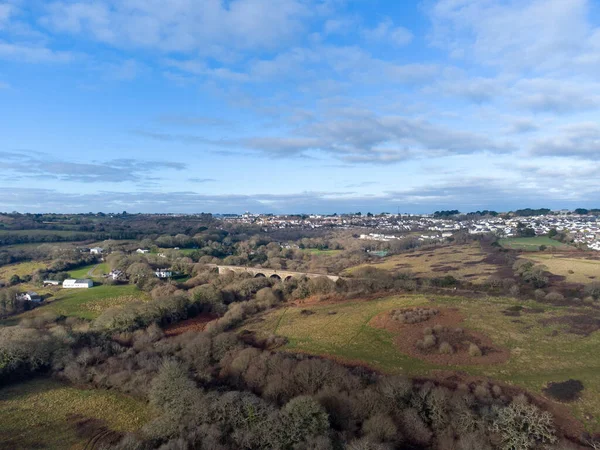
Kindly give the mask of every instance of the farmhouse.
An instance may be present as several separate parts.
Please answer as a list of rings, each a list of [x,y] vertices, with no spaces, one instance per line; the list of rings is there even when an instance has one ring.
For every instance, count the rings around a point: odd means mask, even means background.
[[[137,253],[142,254],[147,254],[151,251],[147,249],[142,249],[138,248],[136,251]]]
[[[127,278],[125,273],[121,270],[117,269],[112,271],[106,276],[116,281],[120,280],[124,280]]]
[[[95,248],[91,248],[90,251],[91,254],[102,254],[104,250],[103,248],[99,247],[93,247]]]
[[[37,293],[32,291],[27,291],[29,292],[21,293],[16,295],[16,299],[22,301],[30,301],[35,303],[39,303],[43,301],[42,297]]]
[[[172,272],[171,270],[163,269],[157,269],[155,272],[155,276],[159,278],[168,278],[172,277]]]
[[[89,279],[67,279],[63,281],[63,288],[89,288],[93,287],[93,281]]]

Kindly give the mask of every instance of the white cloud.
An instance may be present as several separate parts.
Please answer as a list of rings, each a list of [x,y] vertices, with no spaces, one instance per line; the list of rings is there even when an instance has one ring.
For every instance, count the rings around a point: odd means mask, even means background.
[[[175,141],[193,145],[204,145],[208,147],[222,147],[257,151],[270,158],[310,156],[315,152],[320,152],[342,161],[354,163],[373,163],[378,164],[404,161],[422,158],[440,157],[487,152],[501,154],[516,150],[510,142],[498,142],[480,134],[448,127],[419,119],[388,115],[378,115],[366,110],[347,108],[343,110],[332,110],[312,119],[308,124],[298,128],[281,130],[281,134],[266,136],[257,135],[236,139],[211,140],[195,135],[139,131],[135,134],[160,141],[169,142]]]
[[[143,182],[151,179],[150,174],[170,169],[180,171],[186,168],[185,164],[172,161],[137,160],[124,158],[101,162],[82,162],[60,159],[42,153],[30,152],[0,152],[0,158],[5,161],[0,168],[0,171],[16,174],[38,174],[50,179],[65,181],[71,181],[83,183],[98,183],[112,182],[116,183],[129,182]]]
[[[395,26],[391,20],[388,18],[379,23],[375,28],[363,30],[363,34],[366,39],[382,43],[386,43],[398,46],[403,46],[408,44],[412,41],[414,37],[411,31],[401,26]]]
[[[233,0],[226,3],[219,0],[185,1],[165,2],[161,0],[90,0],[75,2],[55,2],[50,4],[41,23],[56,31],[82,35],[120,47],[135,47],[152,48],[167,52],[194,52],[217,55],[223,47],[240,50],[279,48],[303,30],[303,19],[312,15],[312,10],[307,3],[299,0]]]
[[[517,82],[514,87],[514,94],[517,104],[533,111],[538,112],[542,112],[565,113],[597,109],[600,105],[600,83],[562,79],[542,78],[534,79],[522,79]]]
[[[74,53],[66,51],[56,51],[42,46],[22,43],[11,43],[0,40],[0,58],[32,63],[42,62],[53,63],[63,63],[72,61],[75,57]]]
[[[354,30],[356,26],[356,21],[350,18],[337,18],[326,20],[323,26],[323,31],[325,35],[335,34],[339,34],[344,35],[348,34]]]
[[[588,14],[590,5],[588,0],[511,0],[507,1],[483,0],[439,0],[429,11],[434,24],[434,30],[431,37],[434,44],[450,50],[456,57],[473,58],[486,64],[506,68],[526,68],[536,71],[550,69],[554,70],[561,69],[570,70],[574,55],[585,53],[592,44],[597,31],[592,28],[588,20]]]
[[[584,123],[573,124],[562,127],[559,134],[552,136],[541,138],[534,141],[531,151],[532,155],[543,156],[555,156],[575,158],[581,158],[591,160],[600,160],[600,125],[596,122],[586,122]]]
[[[3,3],[1,4],[0,5],[0,31],[9,21],[10,17],[14,14],[15,10],[15,6],[7,3]]]

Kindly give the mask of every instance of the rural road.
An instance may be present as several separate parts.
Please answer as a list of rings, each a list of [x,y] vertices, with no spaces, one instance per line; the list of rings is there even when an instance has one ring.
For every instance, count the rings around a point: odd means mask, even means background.
[[[93,272],[97,269],[100,264],[97,264],[89,270],[87,274],[88,277],[93,277]]]

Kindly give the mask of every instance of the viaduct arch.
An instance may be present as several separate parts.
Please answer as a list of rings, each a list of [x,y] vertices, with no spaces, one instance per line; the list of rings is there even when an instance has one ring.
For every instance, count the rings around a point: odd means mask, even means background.
[[[255,277],[264,277],[273,279],[279,281],[288,281],[293,278],[302,278],[300,277],[313,278],[326,277],[335,282],[340,278],[340,276],[319,274],[303,272],[296,272],[283,270],[237,266],[218,265],[214,265],[218,270],[219,274],[224,274],[228,272],[243,273],[248,273]]]

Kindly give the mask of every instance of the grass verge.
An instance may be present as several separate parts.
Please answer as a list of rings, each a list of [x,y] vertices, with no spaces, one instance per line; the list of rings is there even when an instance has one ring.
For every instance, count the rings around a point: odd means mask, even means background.
[[[0,393],[0,448],[21,449],[43,448],[48,449],[83,449],[87,439],[78,436],[72,422],[68,419],[74,414],[85,418],[102,420],[109,429],[121,432],[132,432],[137,430],[152,418],[152,412],[146,403],[114,392],[98,390],[79,389],[53,380],[40,378],[1,388]]]

